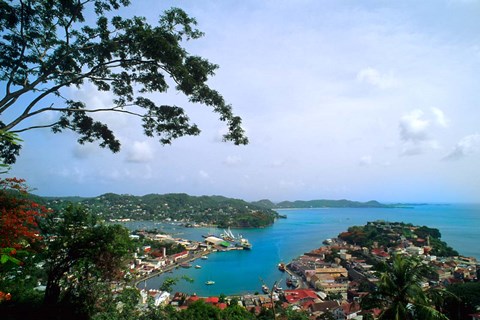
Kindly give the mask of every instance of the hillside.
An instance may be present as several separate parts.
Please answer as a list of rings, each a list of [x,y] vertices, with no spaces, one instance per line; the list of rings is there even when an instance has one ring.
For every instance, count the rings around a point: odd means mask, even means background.
[[[172,220],[187,223],[201,223],[223,227],[264,227],[272,224],[278,216],[276,212],[270,209],[252,204],[239,199],[228,198],[221,196],[191,196],[183,193],[175,194],[150,194],[142,196],[122,195],[109,193],[93,198],[74,198],[73,202],[80,203],[105,220],[116,219],[151,220]],[[72,198],[50,198],[42,198],[45,204],[53,209],[60,209],[71,203]]]

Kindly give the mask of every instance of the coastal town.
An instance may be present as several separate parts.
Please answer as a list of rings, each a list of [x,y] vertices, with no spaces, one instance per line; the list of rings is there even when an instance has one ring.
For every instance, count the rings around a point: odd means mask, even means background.
[[[169,292],[157,290],[140,289],[144,305],[150,299],[155,306],[170,305],[180,310],[186,309],[193,303],[200,300],[221,309],[226,308],[229,303],[233,302],[253,313],[258,314],[264,310],[276,307],[301,311],[308,315],[311,320],[327,315],[334,319],[363,319],[366,314],[373,317],[378,316],[381,310],[362,310],[359,302],[379,279],[374,265],[387,261],[396,254],[418,259],[432,270],[421,282],[422,288],[443,288],[452,284],[478,281],[480,274],[480,264],[475,258],[459,256],[456,252],[439,241],[438,230],[401,223],[376,221],[368,223],[365,227],[353,227],[336,238],[326,239],[323,246],[312,250],[286,263],[278,262],[278,272],[285,273],[285,283],[275,283],[270,289],[265,283],[257,292],[236,296],[212,296],[202,297],[184,292]],[[152,254],[152,247],[144,246],[135,255],[135,259],[131,262],[128,274],[137,288],[141,282],[165,272],[171,272],[177,268],[187,268],[194,267],[194,261],[198,259],[208,260],[208,255],[213,252],[220,251],[252,249],[251,244],[244,246],[233,240],[227,230],[221,237],[207,235],[202,243],[149,232],[138,232],[131,236],[136,239],[142,237],[161,242],[168,241],[182,245],[186,250],[170,255],[165,250]],[[440,256],[435,253],[451,252],[456,255]],[[480,319],[480,315],[472,314],[472,319]],[[204,285],[214,285],[213,281]]]

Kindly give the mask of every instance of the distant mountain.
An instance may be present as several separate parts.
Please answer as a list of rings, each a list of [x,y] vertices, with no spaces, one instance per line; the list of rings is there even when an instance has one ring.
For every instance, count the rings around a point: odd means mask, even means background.
[[[262,207],[270,209],[274,209],[277,208],[276,204],[271,201],[267,199],[262,199],[262,200],[251,202],[253,204]]]
[[[303,201],[299,200],[295,201],[283,201],[279,203],[275,204],[268,200],[261,200],[254,203],[267,208],[273,209],[290,208],[388,208],[392,206],[388,205],[382,204],[374,200],[366,202],[361,202],[342,199],[343,200],[317,200]]]

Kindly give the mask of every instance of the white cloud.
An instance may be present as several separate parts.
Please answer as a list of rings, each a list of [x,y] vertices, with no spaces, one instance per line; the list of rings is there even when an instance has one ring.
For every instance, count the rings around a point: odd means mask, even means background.
[[[444,127],[448,127],[449,123],[449,120],[445,115],[443,111],[437,108],[433,107],[432,106],[431,110],[435,117],[436,122],[439,126]]]
[[[359,165],[362,166],[368,166],[372,165],[372,156],[370,155],[364,155],[366,156],[362,156],[359,161]]]
[[[425,113],[419,109],[415,109],[401,118],[399,125],[400,137],[403,143],[401,151],[401,155],[407,156],[423,154],[428,150],[438,149],[440,145],[438,141],[432,138],[430,132],[432,120],[431,119],[427,119]],[[446,123],[446,119],[440,109],[435,109],[438,110],[434,114],[438,123]]]
[[[73,150],[73,156],[78,159],[86,159],[92,155],[98,153],[99,151],[99,147],[97,144],[93,143],[88,143],[84,144],[76,144]]]
[[[282,167],[286,165],[286,161],[279,159],[277,159],[273,161],[268,165],[275,168],[279,167]]]
[[[209,173],[203,170],[200,170],[198,173],[200,178],[205,180],[209,180],[210,179],[210,175],[208,174]]]
[[[394,87],[398,85],[398,80],[391,73],[387,74],[382,74],[377,70],[373,68],[369,67],[361,70],[357,74],[357,79],[358,81],[367,83],[381,89],[386,89]]]
[[[401,118],[399,126],[400,130],[400,135],[402,140],[408,142],[416,142],[423,141],[428,139],[427,129],[430,124],[428,120],[424,119],[424,113],[422,110],[416,109],[405,115]]]
[[[129,162],[137,163],[141,163],[148,162],[152,160],[153,160],[154,156],[152,148],[146,141],[141,142],[139,141],[135,141],[130,147],[129,145],[129,149],[126,160]]]
[[[222,162],[225,164],[229,166],[235,166],[241,164],[242,160],[240,157],[236,156],[227,156],[227,158]]]
[[[475,134],[469,135],[462,138],[448,155],[444,157],[444,160],[457,160],[467,156],[480,153],[480,134],[476,133]]]

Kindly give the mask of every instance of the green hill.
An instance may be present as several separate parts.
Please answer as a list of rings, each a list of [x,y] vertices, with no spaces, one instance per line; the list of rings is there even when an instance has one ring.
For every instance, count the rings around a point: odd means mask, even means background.
[[[241,200],[219,196],[192,196],[182,193],[162,194],[150,194],[142,196],[124,195],[109,193],[97,197],[79,199],[75,197],[73,202],[71,197],[57,198],[50,197],[43,198],[43,202],[52,209],[60,209],[72,202],[80,203],[105,220],[118,219],[149,220],[172,220],[182,222],[186,224],[201,223],[222,227],[263,227],[273,224],[274,220],[278,217],[278,213],[270,209]]]

